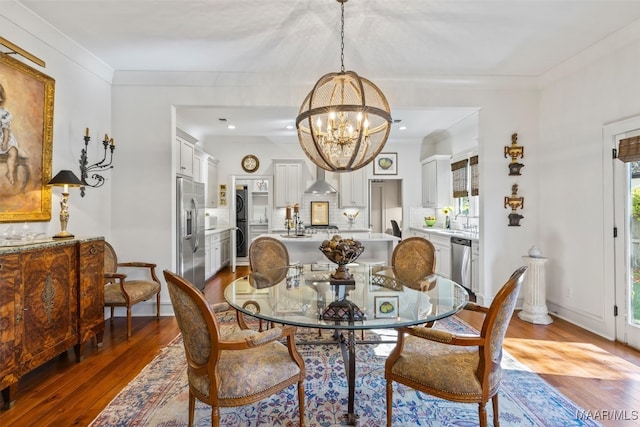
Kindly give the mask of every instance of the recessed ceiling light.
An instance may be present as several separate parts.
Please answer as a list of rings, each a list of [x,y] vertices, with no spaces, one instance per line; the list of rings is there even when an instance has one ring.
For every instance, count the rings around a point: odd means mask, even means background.
[[[231,124],[226,127],[231,130],[235,129],[235,126]]]
[[[291,130],[295,127],[292,125],[288,125],[287,124],[286,129]]]
[[[401,126],[400,125],[399,130],[406,130],[407,129],[406,126]]]

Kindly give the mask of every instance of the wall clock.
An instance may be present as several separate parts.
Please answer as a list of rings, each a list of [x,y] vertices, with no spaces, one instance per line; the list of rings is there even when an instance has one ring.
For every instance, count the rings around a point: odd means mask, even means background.
[[[241,161],[241,165],[244,171],[251,173],[255,172],[259,167],[259,160],[256,156],[252,155],[245,155]]]

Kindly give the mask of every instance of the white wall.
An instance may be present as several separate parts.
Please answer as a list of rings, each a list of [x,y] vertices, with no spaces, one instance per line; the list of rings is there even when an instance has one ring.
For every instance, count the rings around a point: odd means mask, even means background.
[[[114,74],[110,105],[108,80],[103,77],[109,74],[97,61],[38,20],[28,16],[16,3],[3,4],[1,26],[5,37],[50,63],[46,70],[57,82],[54,140],[54,169],[64,168],[75,169],[85,127],[90,127],[92,132],[112,134],[117,142],[115,169],[107,176],[112,179],[102,189],[90,189],[83,200],[73,193],[70,200],[71,219],[69,229],[79,234],[104,235],[111,239],[122,259],[142,258],[156,262],[159,270],[175,268],[174,206],[175,192],[172,144],[175,134],[175,106],[277,106],[298,105],[315,82],[315,76],[300,76],[304,81],[294,81],[288,76],[247,73],[170,73],[118,72]],[[538,129],[538,94],[534,78],[505,78],[467,79],[456,84],[456,79],[417,79],[413,81],[388,81],[377,79],[373,70],[367,74],[387,95],[391,107],[406,108],[470,107],[479,109],[482,236],[483,269],[481,273],[485,287],[481,296],[487,303],[515,268],[522,264],[520,257],[535,240],[538,219],[532,208],[536,206],[535,160]],[[507,176],[507,160],[501,155],[513,132],[518,132],[527,150],[525,174],[519,178],[521,193],[527,200],[522,227],[507,227],[507,212],[503,207],[503,197],[509,195],[513,180]],[[399,178],[403,179],[403,200],[408,207],[420,205],[420,146],[398,148]],[[240,175],[239,158],[230,160],[231,168],[225,162],[221,152],[219,166],[223,183],[225,171],[236,167]],[[134,308],[134,313],[152,312],[151,304]],[[165,291],[163,312],[167,312],[170,303]],[[409,223],[409,211],[405,209],[403,223]],[[58,225],[47,226],[50,233],[56,231]],[[297,149],[288,157],[301,157]]]
[[[46,67],[42,68],[19,56],[15,58],[55,79],[53,143],[52,175],[65,168],[80,176],[78,163],[84,143],[85,128],[90,128],[91,143],[89,147],[89,159],[92,164],[102,158],[102,140],[106,132],[119,144],[119,135],[112,132],[111,123],[111,87],[110,82],[111,70],[102,63],[89,56],[73,43],[14,2],[3,2],[0,12],[1,36],[46,62]],[[85,197],[81,199],[79,189],[70,188],[68,230],[78,236],[100,236],[111,237],[111,171],[104,175],[107,180],[106,184],[99,189],[87,188]],[[53,188],[52,193],[51,221],[28,224],[31,229],[51,236],[60,230],[59,214],[60,188]],[[116,148],[115,175],[119,169],[119,150]],[[9,225],[0,224],[0,233]]]
[[[547,295],[551,311],[601,335],[613,338],[615,333],[613,313],[614,297],[614,280],[611,262],[613,258],[612,217],[612,190],[606,171],[610,174],[611,150],[603,150],[603,128],[606,124],[640,114],[640,43],[637,39],[640,28],[636,24],[632,41],[611,38],[592,48],[591,55],[581,55],[546,74],[540,97],[541,124],[540,143],[540,168],[544,173],[539,174],[540,202],[538,209],[541,220],[538,245],[549,259],[547,271]]]

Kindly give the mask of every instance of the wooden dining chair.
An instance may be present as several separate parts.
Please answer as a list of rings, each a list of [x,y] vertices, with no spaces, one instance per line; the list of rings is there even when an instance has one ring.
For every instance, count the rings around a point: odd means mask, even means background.
[[[110,316],[113,321],[115,307],[125,307],[127,319],[127,340],[131,335],[131,323],[132,309],[133,305],[150,299],[156,297],[156,318],[159,318],[160,312],[160,299],[161,285],[159,280],[156,275],[156,264],[147,262],[119,262],[114,247],[105,241],[104,262],[104,276],[105,280],[104,295],[104,305],[110,308]],[[149,277],[143,278],[129,279],[127,274],[121,272],[118,268],[123,268],[139,270],[145,273]]]
[[[493,426],[499,427],[498,393],[502,372],[501,365],[503,340],[516,303],[519,290],[523,282],[527,267],[523,266],[517,269],[499,291],[488,309],[472,303],[467,304],[465,309],[486,313],[479,336],[461,336],[445,331],[421,326],[399,329],[397,345],[387,359],[385,365],[387,416],[387,426],[392,427],[393,381],[403,384],[421,392],[452,401],[478,404],[480,427],[487,427],[486,403],[491,399],[493,408]]]
[[[425,290],[425,279],[435,272],[436,263],[434,246],[430,241],[421,237],[410,237],[403,240],[397,244],[392,253],[392,267],[394,275],[402,284],[416,290]]]
[[[171,272],[165,270],[164,275],[175,314],[182,336],[188,370],[189,396],[189,408],[188,425],[193,427],[196,398],[212,407],[212,426],[218,427],[220,423],[219,408],[241,406],[260,401],[293,385],[297,385],[300,426],[304,426],[304,409],[305,395],[304,391],[305,369],[304,361],[298,352],[295,343],[295,327],[275,327],[263,332],[259,332],[247,329],[240,329],[222,335],[215,313],[200,291],[186,280]],[[286,339],[286,345],[278,341]]]

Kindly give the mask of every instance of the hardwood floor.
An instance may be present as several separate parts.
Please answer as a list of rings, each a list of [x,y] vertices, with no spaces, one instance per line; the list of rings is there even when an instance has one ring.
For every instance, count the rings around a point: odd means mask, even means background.
[[[88,345],[84,361],[76,364],[71,349],[24,377],[20,382],[15,405],[11,409],[0,411],[0,426],[87,426],[117,394],[127,384],[179,333],[175,319],[169,316],[162,319],[134,317],[132,338],[127,342],[125,318],[107,320],[103,347]],[[580,406],[589,411],[605,426],[631,426],[640,424],[640,352],[619,343],[611,342],[560,319],[547,326],[529,324],[514,316],[508,329],[505,349]],[[246,267],[240,267],[233,275],[228,267],[207,283],[205,294],[210,302],[222,301],[222,288],[235,277],[246,274]],[[482,317],[476,313],[465,313],[459,315],[476,328],[480,327]]]

